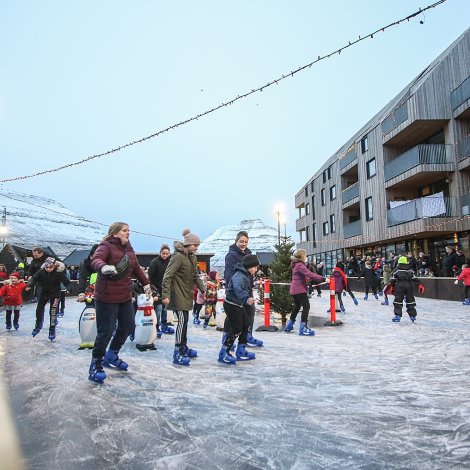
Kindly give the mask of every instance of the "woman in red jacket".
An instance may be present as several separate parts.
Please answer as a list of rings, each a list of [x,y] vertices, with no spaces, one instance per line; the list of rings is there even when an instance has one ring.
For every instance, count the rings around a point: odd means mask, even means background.
[[[20,281],[20,274],[17,272],[13,272],[10,276],[10,280],[9,284],[5,284],[0,289],[0,297],[4,297],[4,302],[6,313],[6,328],[9,332],[12,326],[11,321],[12,311],[14,312],[13,327],[18,331],[19,323],[20,309],[22,305],[22,291],[26,288],[26,284],[22,281]]]
[[[129,241],[130,230],[128,224],[121,222],[115,222],[109,227],[108,234],[98,246],[91,260],[91,265],[94,271],[98,273],[94,294],[94,300],[96,312],[97,336],[95,340],[89,372],[89,380],[102,384],[106,376],[102,366],[111,367],[122,370],[127,370],[128,364],[119,358],[118,353],[128,337],[134,330],[134,310],[132,302],[132,274],[144,287],[144,291],[148,297],[152,295],[148,279],[139,264],[134,251]],[[113,331],[117,322],[116,332],[113,337]],[[110,342],[109,348],[106,353],[106,348]]]

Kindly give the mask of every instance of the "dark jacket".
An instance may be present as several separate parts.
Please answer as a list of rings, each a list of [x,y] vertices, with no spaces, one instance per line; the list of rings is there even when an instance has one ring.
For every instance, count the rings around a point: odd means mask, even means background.
[[[149,283],[147,278],[140,266],[130,243],[123,245],[118,237],[108,237],[100,243],[93,256],[91,262],[91,266],[94,271],[98,273],[97,281],[95,287],[94,299],[100,302],[111,303],[123,303],[132,299],[132,275],[134,274],[142,285],[146,285]],[[127,253],[129,260],[129,267],[125,276],[120,279],[113,279],[106,276],[101,273],[102,267],[106,265],[112,265],[116,266]]]
[[[240,263],[246,255],[252,254],[251,250],[247,247],[244,252],[234,243],[229,247],[229,251],[225,257],[225,263],[224,276],[225,284],[228,285],[231,279],[235,272],[238,263]]]
[[[372,267],[365,266],[359,275],[358,280],[362,277],[364,277],[366,285],[371,286],[376,286],[380,281]]]
[[[41,268],[41,267],[48,257],[48,256],[49,255],[44,252],[42,256],[38,259],[34,258],[32,259],[31,263],[28,268],[27,273],[28,277],[32,276],[38,272]]]
[[[39,269],[28,281],[28,286],[33,286],[38,285],[42,288],[41,293],[41,298],[60,298],[61,288],[61,283],[67,286],[71,283],[67,276],[65,270],[59,272],[55,269],[50,273],[43,269]]]
[[[88,256],[82,263],[80,267],[78,289],[78,293],[84,293],[89,284],[89,277],[95,272],[91,265],[91,260],[96,250],[99,245],[95,243],[92,247],[90,252]]]
[[[150,283],[157,288],[160,293],[162,292],[162,284],[164,275],[170,261],[171,257],[166,258],[165,261],[162,257],[158,256],[152,260],[148,270],[148,274]]]
[[[420,279],[416,277],[414,273],[409,264],[398,264],[397,268],[393,271],[391,279],[390,284],[396,287],[401,284],[411,288],[412,282],[416,283],[417,285],[421,284]]]
[[[247,301],[251,296],[252,277],[248,270],[240,263],[238,263],[235,268],[235,273],[231,276],[230,281],[227,288],[225,297],[228,301],[236,304],[240,306],[246,305]]]
[[[169,298],[170,300],[167,306],[168,310],[187,311],[192,310],[193,304],[193,286],[196,284],[201,292],[205,292],[205,287],[197,272],[197,259],[195,254],[190,254],[180,241],[174,242],[174,252],[171,257],[164,275],[162,283],[162,299]]]
[[[447,270],[452,270],[453,266],[456,265],[457,259],[457,255],[456,253],[453,249],[449,255],[447,252],[443,255],[442,260],[442,267]]]

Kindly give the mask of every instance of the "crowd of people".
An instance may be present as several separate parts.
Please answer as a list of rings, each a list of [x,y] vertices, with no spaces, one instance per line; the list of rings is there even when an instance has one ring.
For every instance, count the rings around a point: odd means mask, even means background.
[[[154,309],[158,334],[175,334],[173,364],[187,367],[199,353],[188,345],[188,327],[190,311],[195,325],[200,324],[199,316],[204,307],[203,327],[207,328],[215,317],[219,288],[225,286],[225,298],[223,305],[225,320],[218,361],[228,365],[255,359],[256,355],[247,346],[262,347],[264,342],[252,336],[255,313],[254,280],[259,268],[259,260],[248,247],[249,237],[247,231],[240,231],[226,254],[223,281],[217,271],[201,272],[198,266],[196,255],[201,239],[188,229],[183,230],[183,240],[174,242],[173,253],[165,243],[146,271],[140,266],[131,244],[129,225],[123,222],[116,222],[109,227],[108,233],[99,244],[94,245],[79,269],[67,269],[61,261],[49,255],[40,247],[32,249],[32,259],[28,267],[19,262],[14,271],[8,274],[5,265],[0,264],[0,298],[4,299],[7,330],[18,330],[23,291],[34,290],[34,299],[37,303],[35,325],[31,335],[37,337],[43,326],[46,307],[49,303],[49,340],[55,340],[58,318],[64,314],[65,298],[71,279],[78,280],[79,290],[77,301],[83,302],[91,283],[96,314],[96,333],[88,375],[91,381],[102,384],[106,378],[105,367],[126,371],[129,364],[119,357],[122,346],[134,334],[137,295],[143,293]],[[345,312],[343,297],[348,294],[357,306],[358,302],[350,287],[349,278],[364,279],[364,301],[372,294],[376,299],[383,295],[383,305],[389,305],[388,295],[394,294],[394,323],[401,320],[404,305],[412,323],[416,320],[416,303],[414,295],[414,284],[421,295],[425,290],[421,278],[433,276],[429,257],[420,252],[417,258],[411,253],[399,255],[393,253],[388,259],[379,256],[366,256],[360,259],[353,256],[338,261],[329,275],[334,282],[336,298],[340,311]],[[307,262],[307,251],[300,249],[292,253],[290,293],[292,297],[292,310],[284,331],[288,333],[293,331],[298,314],[301,318],[298,332],[299,336],[315,336],[315,331],[308,326],[310,299],[314,292],[321,296],[321,285],[330,281],[323,262]],[[464,282],[464,305],[470,305],[470,262],[459,247],[448,246],[442,260],[442,270],[449,277],[456,277],[455,283]],[[168,318],[167,310],[172,311],[178,325],[174,328],[173,317]]]

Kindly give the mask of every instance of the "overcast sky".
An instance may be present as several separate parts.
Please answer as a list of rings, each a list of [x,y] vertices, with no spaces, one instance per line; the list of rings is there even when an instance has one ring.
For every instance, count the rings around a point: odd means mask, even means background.
[[[428,5],[434,0],[280,1],[119,1],[10,1],[0,1],[0,130],[1,178],[25,175],[87,158],[154,133],[235,98],[375,30]],[[200,119],[109,156],[57,172],[17,182],[1,184],[1,188],[53,198],[80,215],[106,224],[126,220],[132,229],[179,239],[185,226],[204,238],[222,225],[235,224],[244,219],[259,218],[267,225],[276,226],[275,204],[284,203],[288,232],[296,241],[294,196],[312,175],[343,144],[469,26],[470,0],[450,0],[411,21],[379,34],[288,79]],[[153,249],[163,240],[133,236],[134,245],[140,250]]]

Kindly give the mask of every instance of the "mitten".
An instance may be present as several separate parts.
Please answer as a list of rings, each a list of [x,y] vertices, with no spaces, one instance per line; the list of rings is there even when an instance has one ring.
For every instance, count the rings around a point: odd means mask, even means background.
[[[424,294],[424,292],[425,290],[423,285],[421,284],[419,284],[418,287],[418,291],[420,294]]]
[[[101,273],[105,275],[113,275],[117,274],[117,271],[115,266],[113,265],[104,265],[101,269]]]

